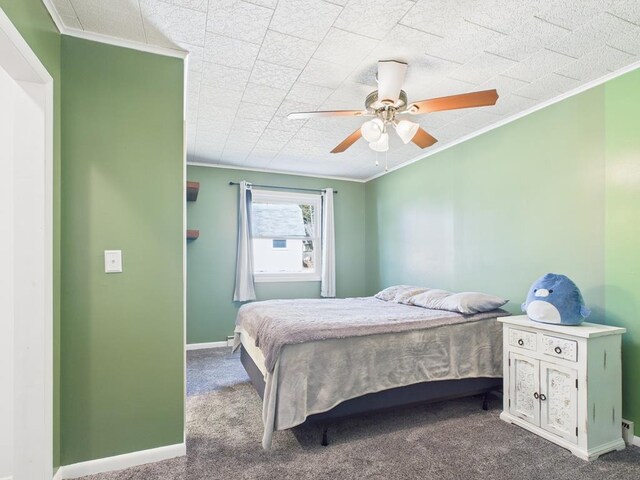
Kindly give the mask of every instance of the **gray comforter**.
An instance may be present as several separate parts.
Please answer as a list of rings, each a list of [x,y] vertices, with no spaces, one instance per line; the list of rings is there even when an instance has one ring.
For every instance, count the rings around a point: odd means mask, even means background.
[[[441,310],[434,310],[400,304],[379,300],[374,297],[330,299],[269,300],[244,305],[239,310],[236,322],[237,327],[243,328],[254,340],[265,356],[266,369],[272,373],[282,346],[321,340],[362,336],[367,335],[403,332],[471,322],[508,315],[509,313],[500,309],[485,313],[467,315]]]
[[[270,449],[274,431],[287,429],[303,423],[308,416],[329,410],[343,401],[369,393],[427,381],[502,376],[502,343],[501,326],[494,317],[509,315],[504,310],[498,310],[480,315],[466,316],[449,312],[429,310],[381,301],[371,297],[340,300],[282,300],[252,303],[241,308],[237,320],[235,349],[243,342],[257,343],[266,361],[262,365],[266,383],[262,412],[264,428],[262,448]]]

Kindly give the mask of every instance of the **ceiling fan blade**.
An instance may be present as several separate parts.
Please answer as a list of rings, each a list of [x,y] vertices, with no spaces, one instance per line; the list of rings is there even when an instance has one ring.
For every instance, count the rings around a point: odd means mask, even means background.
[[[335,111],[324,111],[302,112],[295,112],[288,114],[287,118],[292,120],[303,119],[316,118],[320,117],[343,116],[363,116],[367,115],[367,111],[355,110],[337,110]]]
[[[436,98],[424,100],[412,103],[408,106],[406,111],[411,114],[421,114],[438,111],[477,107],[494,105],[498,98],[497,90],[489,90]]]
[[[436,143],[437,139],[432,136],[422,128],[419,128],[417,132],[413,138],[412,137],[412,142],[419,146],[421,148],[425,148],[430,146]]]
[[[378,100],[382,102],[387,101],[391,102],[393,104],[398,100],[405,77],[407,69],[407,63],[392,60],[378,61],[378,73],[377,77],[378,83]]]
[[[359,129],[355,131],[344,140],[332,150],[331,149],[331,153],[342,153],[362,137],[360,127]]]

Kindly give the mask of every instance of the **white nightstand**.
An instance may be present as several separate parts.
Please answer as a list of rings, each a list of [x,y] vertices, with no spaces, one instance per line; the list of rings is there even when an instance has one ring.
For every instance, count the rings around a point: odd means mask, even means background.
[[[621,422],[621,335],[627,331],[623,328],[587,323],[577,326],[562,326],[532,322],[525,315],[499,318],[503,325],[504,385],[504,404],[500,419],[520,426],[571,451],[575,455],[585,460],[592,460],[609,451],[624,449]]]

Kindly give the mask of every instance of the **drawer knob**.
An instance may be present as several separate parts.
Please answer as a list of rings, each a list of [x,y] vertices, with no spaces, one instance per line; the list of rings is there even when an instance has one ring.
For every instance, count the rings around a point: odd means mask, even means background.
[[[517,345],[523,346],[524,344],[524,343],[523,339],[518,339],[517,343],[519,344]]]
[[[540,394],[540,400],[542,401],[546,401],[547,398],[546,395],[542,394]]]
[[[562,349],[558,346],[557,345],[554,349],[555,353],[560,354],[562,353]]]
[[[533,395],[535,399],[538,399],[539,398],[539,394],[536,392],[535,391]]]

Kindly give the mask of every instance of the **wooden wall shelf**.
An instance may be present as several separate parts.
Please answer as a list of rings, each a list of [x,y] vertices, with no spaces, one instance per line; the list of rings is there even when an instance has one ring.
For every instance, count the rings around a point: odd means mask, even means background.
[[[187,181],[187,191],[186,195],[187,197],[187,201],[196,201],[198,196],[200,184],[199,182]]]
[[[197,198],[199,191],[200,183],[192,181],[187,181],[186,186],[186,197],[187,201],[193,202],[197,200]],[[192,241],[199,238],[200,230],[188,229],[186,233],[186,237],[188,241]]]

